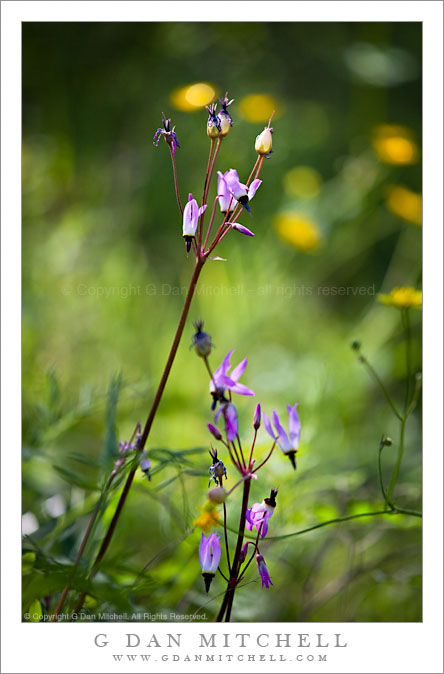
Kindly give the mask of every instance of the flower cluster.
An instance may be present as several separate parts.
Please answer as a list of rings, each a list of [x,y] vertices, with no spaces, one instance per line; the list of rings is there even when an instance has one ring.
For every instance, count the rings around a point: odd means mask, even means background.
[[[228,491],[222,486],[229,478],[225,464],[214,447],[209,451],[213,462],[209,469],[210,478],[209,485],[214,481],[215,485],[208,493],[208,510],[213,509],[219,504],[223,504],[224,514],[224,544],[227,549],[228,575],[220,568],[221,544],[214,530],[207,540],[202,533],[199,552],[206,593],[217,571],[227,580],[229,588],[234,589],[244,576],[251,562],[255,559],[262,588],[268,589],[273,586],[265,560],[260,548],[260,543],[268,534],[270,521],[277,507],[278,488],[272,488],[267,496],[261,501],[248,505],[251,482],[256,479],[258,471],[267,463],[277,445],[296,469],[295,457],[298,450],[301,428],[297,407],[298,403],[288,406],[288,432],[284,427],[276,410],[272,411],[272,422],[266,413],[262,413],[260,404],[256,405],[253,418],[254,437],[250,448],[245,453],[239,434],[238,414],[232,395],[255,396],[255,392],[240,380],[248,366],[246,357],[232,368],[231,360],[234,350],[230,350],[216,369],[212,373],[207,354],[204,358],[210,378],[209,390],[212,400],[211,408],[214,414],[214,422],[206,425],[214,439],[222,444],[230,461],[241,479]],[[244,491],[242,502],[241,519],[234,559],[230,554],[227,524],[227,515],[231,492],[242,486]],[[254,452],[257,435],[263,421],[266,431],[272,440],[271,448],[265,458],[257,466]],[[221,608],[221,615],[225,612],[230,615],[229,602],[227,598],[227,605]],[[255,535],[244,543],[244,536],[253,531]],[[217,428],[219,418],[223,418],[223,429]],[[198,332],[193,338],[193,344],[201,339]],[[194,525],[204,528],[197,520]],[[253,547],[248,559],[249,546]]]
[[[163,117],[162,126],[156,130],[153,141],[157,147],[162,136],[171,150],[177,203],[182,214],[182,231],[187,255],[193,247],[197,260],[202,264],[208,259],[223,259],[209,255],[231,229],[251,237],[255,236],[251,230],[237,221],[244,208],[251,215],[250,204],[263,180],[258,179],[264,158],[269,157],[272,151],[272,136],[273,130],[270,126],[271,118],[267,126],[256,138],[255,145],[257,160],[249,177],[246,182],[242,182],[236,169],[232,168],[225,171],[217,170],[217,196],[205,237],[203,232],[205,212],[207,208],[208,192],[221,142],[228,134],[233,125],[232,116],[228,109],[234,101],[226,92],[218,103],[214,102],[207,106],[208,117],[206,125],[207,134],[211,140],[211,144],[202,202],[200,207],[190,191],[184,209],[180,198],[175,159],[175,149],[180,147],[174,127],[171,127],[171,120]],[[215,217],[217,201],[224,217],[211,242],[207,246]]]

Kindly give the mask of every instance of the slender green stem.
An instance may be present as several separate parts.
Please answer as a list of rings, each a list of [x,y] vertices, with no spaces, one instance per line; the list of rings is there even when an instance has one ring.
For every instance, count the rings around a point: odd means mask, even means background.
[[[385,386],[377,373],[365,356],[361,355],[359,357],[359,361],[364,364],[372,376],[379,386],[382,392],[393,411],[397,418],[398,418],[401,422],[403,418],[401,414],[398,410],[393,400]]]
[[[405,402],[404,409],[404,416],[406,415],[410,403],[411,391],[412,376],[411,359],[411,330],[409,310],[407,307],[402,313],[403,324],[405,329],[406,341],[406,375],[407,381]]]
[[[387,500],[390,501],[398,478],[404,452],[405,444],[405,429],[409,411],[411,393],[411,336],[410,321],[408,309],[404,309],[402,315],[402,321],[405,329],[406,345],[406,393],[404,407],[404,412],[401,418],[400,435],[398,454],[390,483],[387,492]]]
[[[400,437],[399,444],[398,453],[395,465],[391,479],[387,491],[387,501],[390,501],[397,481],[403,457],[404,451],[405,428],[406,424],[406,418],[401,420],[400,431]]]
[[[295,536],[301,535],[320,528],[330,525],[365,517],[385,515],[389,516],[401,514],[422,518],[422,513],[417,511],[400,508],[395,506],[393,510],[387,510],[373,511],[346,516],[325,521],[304,529],[288,534],[277,536],[267,536],[267,541],[278,540],[283,540]],[[255,540],[255,538],[247,534],[245,536],[251,540]],[[228,530],[235,531],[230,529]]]
[[[384,441],[384,435],[379,447],[378,456],[378,472],[380,488],[382,493],[383,498],[385,503],[388,508],[393,509],[392,504],[388,500],[384,485],[382,471],[382,465],[381,460],[382,456],[382,452],[385,446]]]

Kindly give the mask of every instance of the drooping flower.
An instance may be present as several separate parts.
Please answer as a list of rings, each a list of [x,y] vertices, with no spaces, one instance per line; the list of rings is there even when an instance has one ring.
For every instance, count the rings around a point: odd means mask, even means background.
[[[199,558],[202,571],[202,575],[204,578],[206,592],[208,593],[211,583],[217,571],[219,565],[221,554],[220,538],[215,532],[211,533],[207,540],[204,533],[202,532],[201,540],[199,548]]]
[[[259,403],[258,402],[255,412],[253,422],[253,427],[256,431],[260,428],[261,422],[261,407]]]
[[[212,458],[213,462],[209,470],[210,478],[208,486],[210,487],[212,480],[214,480],[216,485],[217,486],[221,485],[223,477],[227,478],[227,474],[226,469],[222,461],[218,458],[217,449],[213,448],[209,452]]]
[[[204,358],[210,354],[213,346],[211,336],[207,333],[203,331],[204,322],[201,320],[196,320],[193,324],[197,332],[193,335],[192,342],[190,349],[194,346],[197,355]]]
[[[231,192],[225,179],[226,175],[230,172],[221,173],[223,172],[219,171],[217,173],[218,177],[217,186],[217,193],[219,197],[219,206],[222,213],[233,212],[235,204],[235,200]]]
[[[262,181],[258,179],[253,180],[253,181],[249,187],[246,185],[240,182],[238,174],[235,169],[231,169],[224,174],[224,178],[232,195],[246,210],[250,212],[249,203],[253,198]]]
[[[298,450],[301,427],[297,411],[298,402],[293,406],[287,405],[289,417],[289,436],[281,424],[276,410],[273,411],[273,423],[277,433],[275,436],[269,417],[264,413],[264,424],[268,433],[281,449],[289,458],[296,471],[296,461],[295,456]]]
[[[227,353],[220,366],[214,371],[213,376],[210,382],[210,392],[214,400],[213,409],[215,408],[217,401],[224,401],[224,394],[226,390],[242,395],[254,396],[256,394],[251,389],[244,385],[239,383],[240,378],[244,372],[247,364],[247,359],[242,360],[228,375],[231,366],[230,361],[234,348]]]
[[[185,240],[187,253],[190,251],[191,243],[194,238],[197,229],[199,216],[204,212],[208,205],[204,205],[199,208],[197,202],[193,197],[192,193],[189,193],[189,199],[185,206],[183,213],[183,236]]]
[[[209,116],[207,122],[207,135],[212,139],[220,137],[222,134],[222,130],[220,117],[217,113],[217,104],[212,104],[206,107],[207,112],[208,110]]]
[[[413,287],[396,287],[391,290],[389,294],[378,294],[378,301],[385,305],[403,309],[413,308],[414,309],[420,309],[422,306],[422,291],[414,289]]]
[[[268,522],[274,513],[276,506],[276,498],[278,491],[277,489],[272,489],[269,497],[264,499],[261,503],[255,503],[251,508],[246,511],[246,526],[249,531],[251,531],[255,525],[257,531],[260,532],[260,537],[264,538],[268,531]]]
[[[233,125],[233,121],[231,115],[227,109],[234,101],[234,99],[228,100],[228,92],[226,92],[224,98],[219,99],[221,105],[221,109],[217,116],[219,120],[220,124],[220,136],[224,137],[228,134],[230,130]]]
[[[159,127],[156,132],[153,138],[153,144],[157,147],[162,136],[167,144],[170,146],[172,154],[174,155],[176,148],[180,148],[180,145],[178,141],[177,136],[175,132],[175,127],[171,128],[171,119],[166,119],[163,114],[163,122],[162,120],[163,128]]]
[[[218,411],[215,416],[215,421],[217,421],[220,415],[223,414],[225,422],[225,429],[227,437],[227,442],[232,442],[236,437],[238,433],[238,424],[237,411],[234,405],[230,402],[226,401],[227,402],[222,402],[220,407]]]
[[[273,128],[268,126],[256,137],[255,146],[255,150],[259,155],[263,155],[267,158],[269,158],[272,152],[272,140]]]
[[[258,569],[261,580],[262,588],[268,589],[271,586],[273,586],[264,558],[261,554],[256,554],[256,560]]]

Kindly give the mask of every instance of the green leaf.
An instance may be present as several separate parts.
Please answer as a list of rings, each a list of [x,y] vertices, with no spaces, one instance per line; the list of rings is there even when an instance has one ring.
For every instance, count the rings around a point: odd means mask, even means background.
[[[108,389],[106,411],[105,418],[106,428],[105,441],[103,451],[103,458],[105,466],[110,466],[116,455],[118,440],[117,442],[116,421],[117,405],[120,393],[122,381],[121,373],[116,373],[112,378]]]
[[[28,610],[29,618],[27,618],[27,621],[32,622],[40,622],[42,618],[43,614],[42,607],[40,601],[36,599],[30,605]]]
[[[53,467],[59,474],[63,479],[69,483],[88,490],[98,490],[100,489],[96,483],[90,481],[86,478],[71,471],[61,466],[53,465]]]

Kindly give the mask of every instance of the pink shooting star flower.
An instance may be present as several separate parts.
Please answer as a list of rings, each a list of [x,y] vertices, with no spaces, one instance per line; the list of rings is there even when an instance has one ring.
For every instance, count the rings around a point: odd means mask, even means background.
[[[275,436],[269,417],[264,412],[264,424],[268,433],[279,446],[285,455],[289,457],[294,469],[296,470],[296,461],[295,456],[298,450],[301,426],[297,410],[298,402],[293,406],[287,405],[289,417],[289,435],[285,430],[281,424],[276,410],[273,411],[273,423],[277,433]]]
[[[207,539],[203,531],[199,548],[199,558],[202,571],[202,575],[204,579],[206,592],[208,593],[211,583],[217,571],[221,556],[221,548],[219,536],[213,532]]]
[[[264,558],[261,554],[256,554],[256,560],[258,569],[261,580],[262,588],[268,589],[271,586],[273,586]]]
[[[269,498],[265,498],[262,503],[255,503],[251,508],[246,511],[246,526],[249,531],[252,531],[254,525],[259,533],[260,530],[260,537],[264,538],[268,531],[268,522],[274,513],[276,506],[276,498],[278,491],[277,489],[272,489]]]
[[[185,240],[187,254],[190,250],[192,241],[194,239],[198,224],[198,220],[207,207],[207,205],[204,205],[199,208],[197,202],[189,192],[189,199],[185,206],[183,213],[183,236]]]

